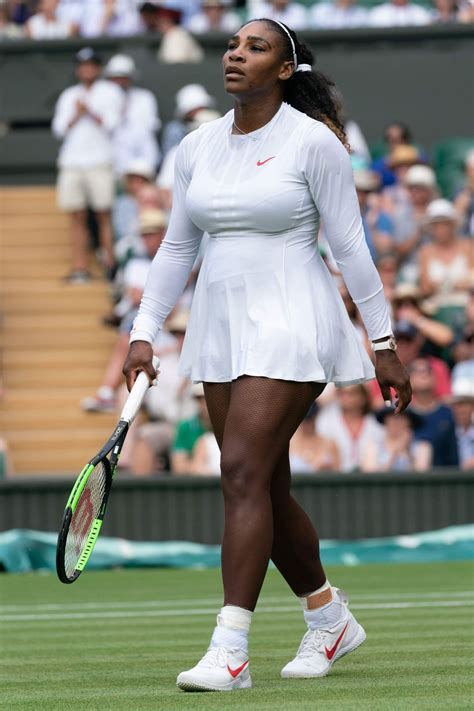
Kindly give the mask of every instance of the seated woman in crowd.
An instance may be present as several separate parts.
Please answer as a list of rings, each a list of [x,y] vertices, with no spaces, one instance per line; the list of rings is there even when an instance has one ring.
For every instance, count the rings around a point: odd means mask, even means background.
[[[382,440],[367,442],[362,455],[361,469],[365,472],[390,471],[426,471],[430,468],[432,460],[432,448],[428,441],[414,441],[414,431],[422,425],[421,418],[408,409],[396,416],[391,408],[386,408],[376,413],[377,420],[384,425],[384,435]]]
[[[290,441],[290,466],[292,474],[300,474],[313,473],[319,471],[338,471],[340,464],[340,456],[336,441],[323,436],[316,432],[316,419],[318,411],[318,407],[315,401],[311,407]]]
[[[444,319],[456,326],[457,319],[464,319],[464,310],[467,304],[469,296],[469,289],[473,282],[474,268],[474,256],[471,240],[459,238],[457,226],[458,217],[452,202],[442,199],[431,202],[427,210],[427,221],[433,242],[420,248],[419,259],[420,287],[439,316],[444,312]]]

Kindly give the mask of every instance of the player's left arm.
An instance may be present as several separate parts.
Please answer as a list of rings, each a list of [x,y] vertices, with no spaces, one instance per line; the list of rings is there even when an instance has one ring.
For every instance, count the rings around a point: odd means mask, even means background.
[[[303,142],[300,153],[304,168],[304,174],[325,228],[326,235],[338,267],[341,272],[352,299],[359,309],[370,340],[374,342],[386,340],[392,335],[391,320],[380,277],[371,257],[366,241],[353,176],[351,161],[346,149],[332,131],[322,124],[316,123]],[[390,387],[394,388],[397,394],[396,413],[407,407],[411,399],[411,388],[407,372],[394,351],[382,350],[375,353],[376,375],[385,401],[391,400]]]

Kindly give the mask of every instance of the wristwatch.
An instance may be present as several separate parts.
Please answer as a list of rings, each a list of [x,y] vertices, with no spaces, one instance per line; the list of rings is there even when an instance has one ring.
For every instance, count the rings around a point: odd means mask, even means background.
[[[376,343],[372,342],[372,350],[375,351],[386,350],[397,351],[397,344],[394,336],[392,335],[385,340]]]

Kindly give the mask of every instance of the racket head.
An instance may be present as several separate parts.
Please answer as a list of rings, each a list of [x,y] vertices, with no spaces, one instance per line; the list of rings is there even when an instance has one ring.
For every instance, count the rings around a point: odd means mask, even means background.
[[[101,528],[113,477],[113,471],[109,461],[105,456],[99,459],[96,458],[85,466],[75,483],[67,502],[61,527],[58,538],[56,554],[56,568],[58,577],[64,584],[70,584],[78,578],[90,557]]]

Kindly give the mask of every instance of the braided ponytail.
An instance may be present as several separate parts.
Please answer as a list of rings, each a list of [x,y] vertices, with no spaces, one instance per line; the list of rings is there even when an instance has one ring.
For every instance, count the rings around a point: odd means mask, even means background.
[[[350,148],[340,116],[342,106],[335,83],[321,72],[314,70],[310,71],[295,71],[291,77],[285,81],[285,86],[283,100],[298,110],[315,119],[324,123],[332,130],[350,153]],[[298,64],[314,65],[314,55],[307,45],[299,41],[294,31],[288,28],[286,33],[281,24],[266,18],[257,21],[267,22],[281,37],[285,50],[285,59],[293,60],[293,49],[288,35],[290,35],[294,43],[296,56]]]

